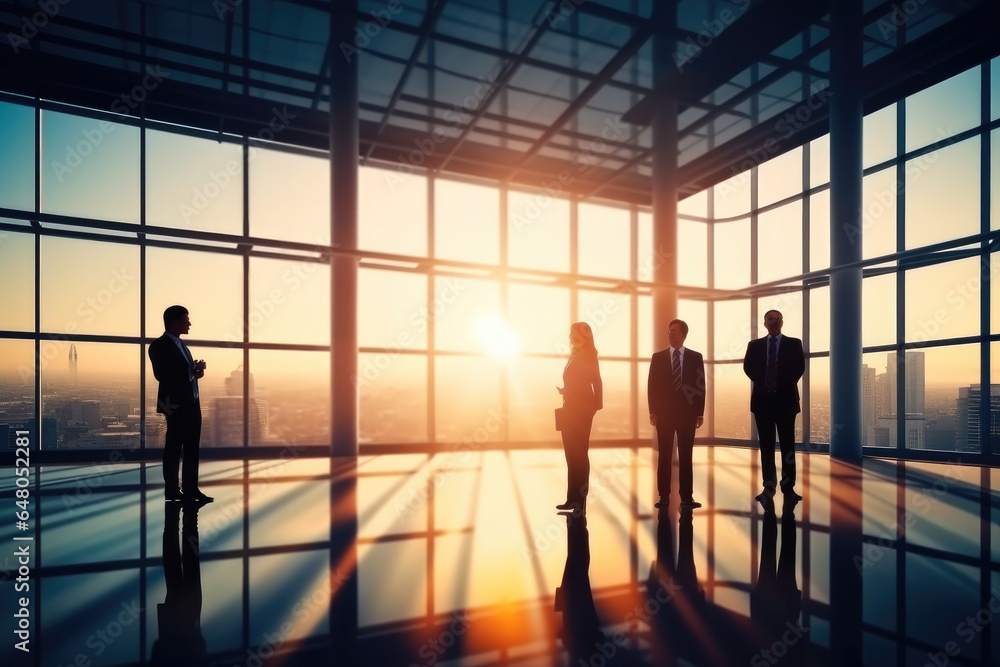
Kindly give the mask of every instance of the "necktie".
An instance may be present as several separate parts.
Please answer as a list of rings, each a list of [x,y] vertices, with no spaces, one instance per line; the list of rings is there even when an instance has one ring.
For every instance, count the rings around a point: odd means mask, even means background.
[[[673,380],[673,387],[674,391],[679,391],[681,387],[682,381],[680,351],[676,348],[673,352],[672,370]]]
[[[774,337],[769,337],[765,384],[768,389],[776,389],[777,371],[777,339]]]

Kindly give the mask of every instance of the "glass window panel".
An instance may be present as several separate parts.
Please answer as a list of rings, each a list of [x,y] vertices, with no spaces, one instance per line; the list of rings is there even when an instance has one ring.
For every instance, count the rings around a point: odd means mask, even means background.
[[[0,153],[8,164],[17,165],[17,168],[5,169],[4,177],[0,181],[0,206],[24,210],[35,210],[35,156],[34,143],[35,133],[34,108],[27,106],[0,102]]]
[[[760,297],[758,301],[758,320],[755,337],[760,337],[768,335],[763,323],[764,314],[768,311],[774,309],[782,313],[783,319],[782,334],[801,339],[803,335],[803,305],[801,292],[789,292],[765,297]]]
[[[803,342],[808,352],[825,352],[830,350],[831,323],[830,300],[830,290],[829,285],[809,290],[810,306],[810,331],[809,340]]]
[[[911,151],[979,125],[981,121],[980,116],[981,82],[980,68],[977,66],[909,97],[906,101],[906,150]]]
[[[896,409],[894,403],[896,391],[893,385],[896,372],[887,370],[887,353],[869,353],[863,355],[862,378],[862,446],[890,447],[890,442],[896,445],[895,420]]]
[[[864,117],[863,126],[863,169],[887,161],[897,156],[897,108],[894,103]]]
[[[554,358],[516,358],[509,367],[508,386],[508,438],[512,441],[559,441],[560,435],[554,429],[552,410],[562,405],[561,397],[555,388],[563,386],[562,375],[566,362],[566,357]],[[601,364],[603,382],[604,364]]]
[[[809,246],[809,271],[815,271],[830,268],[830,243],[831,239],[830,224],[830,193],[828,189],[813,195],[809,198]]]
[[[693,195],[685,197],[678,202],[678,215],[695,217],[704,219],[708,217],[708,200],[709,190],[705,189]]]
[[[283,151],[251,147],[248,154],[249,172],[249,220],[251,236],[327,245],[331,239],[330,163],[328,158],[304,155]],[[359,187],[360,197],[369,194]],[[415,212],[411,211],[405,219],[410,220]]]
[[[72,333],[137,335],[139,327],[139,247],[130,245],[43,236],[41,240],[40,279],[41,330],[54,333]]]
[[[810,396],[808,408],[810,419],[810,442],[829,444],[831,432],[830,397],[830,361],[829,356],[809,359],[809,378]],[[801,418],[796,418],[796,440],[801,442],[801,433],[802,429]]]
[[[653,303],[651,296],[641,295],[638,298],[637,308],[638,342],[638,356],[642,359],[649,359],[655,351],[654,346]]]
[[[762,283],[800,274],[802,270],[802,201],[797,201],[758,215],[758,244],[757,253],[758,257],[757,282]]]
[[[427,419],[427,359],[424,355],[381,353],[359,354],[358,360],[359,424],[359,443],[373,443],[426,442],[428,438]]]
[[[906,357],[905,384],[907,448],[943,451],[957,451],[960,440],[965,450],[968,440],[968,430],[960,432],[957,413],[963,407],[962,394],[967,398],[964,405],[967,412],[969,390],[973,385],[980,386],[980,354],[978,344],[929,348],[917,351],[908,351]],[[978,446],[974,446],[972,451],[978,451]]]
[[[803,152],[801,146],[768,160],[758,166],[758,206],[763,207],[791,196],[802,192],[802,174]]]
[[[498,328],[507,326],[501,315],[499,284],[494,282],[458,277],[436,277],[435,282],[435,299],[432,311],[435,316],[435,348],[439,350],[482,352],[489,352],[495,349],[498,339]]]
[[[714,286],[718,288],[731,289],[744,288],[750,284],[750,221],[748,217],[737,221],[722,223],[715,223],[714,232],[714,261],[715,281]]]
[[[502,361],[488,357],[458,356],[440,356],[435,359],[435,425],[435,441],[441,443],[465,443],[474,441],[480,444],[504,441],[506,428],[500,386]],[[547,405],[543,407],[550,417],[552,412]],[[551,382],[558,382],[559,378],[555,377]]]
[[[508,224],[507,228],[508,250],[508,264],[512,266],[553,271],[568,272],[570,265],[569,229],[570,203],[566,200],[552,197],[549,193],[532,193],[512,191],[508,193]]]
[[[639,375],[636,379],[636,389],[639,405],[639,439],[652,444],[653,428],[649,423],[649,361],[639,361]],[[708,397],[705,401],[705,423],[708,424]],[[710,372],[711,364],[706,364],[705,370],[706,375]],[[702,429],[697,435],[705,435],[708,429]]]
[[[896,342],[896,274],[891,274],[865,278],[862,282],[862,342],[864,346],[892,344]]]
[[[8,286],[4,294],[4,304],[0,312],[0,329],[19,331],[34,331],[35,281],[35,263],[34,258],[35,236],[31,234],[4,231],[0,231],[0,284]]]
[[[606,361],[601,359],[599,363],[603,387],[603,409],[596,413],[592,428],[591,440],[633,438],[631,412],[631,363],[622,361]]]
[[[391,350],[426,349],[428,325],[435,313],[427,308],[427,275],[363,268],[359,270],[358,287],[358,344],[362,347],[385,347]],[[445,306],[444,302],[439,302],[441,309]]]
[[[651,213],[640,210],[637,217],[637,252],[638,270],[636,278],[640,281],[653,281],[656,267],[659,263],[658,256],[653,244],[653,219]]]
[[[250,311],[248,317],[250,340],[256,342],[292,343],[330,345],[330,333],[331,271],[329,265],[313,262],[250,257],[249,302]]]
[[[241,144],[213,140],[154,130],[146,130],[146,222],[151,225],[232,234],[243,234],[243,157]]]
[[[707,232],[708,228],[706,223],[685,220],[681,219],[678,223],[678,246],[680,250],[677,261],[678,265],[678,284],[685,285],[706,287],[708,278],[707,271]],[[658,260],[654,258],[654,263],[647,266],[640,265],[639,280],[652,280]]]
[[[259,440],[251,439],[250,445],[284,446],[289,445],[328,445],[330,440],[330,355],[326,352],[276,350],[251,350],[249,372],[254,388],[254,396],[262,423]]]
[[[991,121],[1000,118],[1000,57],[993,59],[990,64],[991,94],[991,113],[990,117]]]
[[[989,255],[990,269],[990,315],[990,333],[1000,333],[1000,279],[993,277],[1000,276],[1000,253],[993,252]]]
[[[988,442],[988,450],[994,454],[1000,454],[1000,343],[994,342],[990,344],[990,418]],[[975,419],[970,416],[969,421],[960,421],[960,428],[968,428],[970,432],[970,440],[976,440],[972,435],[978,426],[982,428],[981,421]],[[994,560],[1000,552],[1000,534],[997,530],[998,522],[994,519],[995,534],[994,543]],[[993,469],[994,480],[1000,474],[997,470]],[[1000,510],[993,508],[995,517]],[[993,490],[998,488],[994,483]],[[970,407],[975,404],[971,400]]]
[[[570,324],[570,294],[568,289],[557,287],[511,283],[507,290],[508,307],[507,305],[508,320],[521,353],[564,354],[568,353],[568,335]]]
[[[42,340],[40,348],[42,399],[42,445],[57,449],[137,449],[140,445],[139,412],[140,407],[139,376],[141,347],[134,345]]]
[[[754,337],[750,322],[750,303],[748,299],[728,301],[721,301],[714,304],[715,345],[714,347],[715,359],[743,359],[749,340]]]
[[[630,255],[631,250],[630,215],[629,210],[588,204],[580,204],[578,210],[578,273],[585,275],[606,276],[624,279],[632,275]]]
[[[684,346],[702,353],[703,357],[707,353],[708,331],[707,322],[708,302],[678,299],[678,319],[682,319],[688,324],[689,330]]]
[[[627,294],[579,290],[578,317],[589,324],[593,331],[595,344],[602,357],[611,356],[631,356],[631,317],[630,299]]]
[[[14,426],[15,430],[33,423],[35,414],[34,393],[34,341],[0,339],[0,439],[7,435],[6,429],[7,425]],[[55,447],[55,442],[46,443],[48,448]],[[61,364],[63,361],[53,359],[50,363]],[[35,448],[41,443],[34,437]],[[5,439],[0,442],[10,442]]]
[[[810,187],[816,187],[824,184],[830,182],[830,138],[828,133],[810,143]]]
[[[49,111],[42,111],[42,130],[41,207],[44,212],[57,214],[135,223],[139,223],[140,175],[139,129],[132,126]]]
[[[400,170],[388,170],[362,166],[359,170],[359,247],[367,250],[423,257],[427,256],[428,224],[427,210],[428,204],[428,186],[426,176],[414,173],[405,173]]]
[[[742,365],[738,364],[714,364],[711,372],[714,386],[714,404],[715,426],[714,437],[750,439],[750,414],[749,410],[750,381],[743,372]]]
[[[435,183],[435,256],[444,259],[491,264],[499,262],[499,192],[497,188],[436,178]]]
[[[975,234],[980,230],[980,144],[978,136],[906,162],[906,247],[912,248]]]
[[[188,345],[194,359],[204,359],[206,363],[205,376],[199,380],[199,396],[202,409],[202,426],[201,447],[244,447],[244,406],[243,395],[244,375],[242,350],[227,347],[223,348]],[[158,384],[153,374],[147,351],[145,355],[146,373],[146,448],[164,448],[165,426],[164,417],[155,412]],[[250,377],[249,409],[251,416],[249,427],[250,438],[255,440],[262,437],[266,417],[257,398],[254,380]]]
[[[905,281],[905,342],[918,342],[979,334],[980,312],[979,301],[980,277],[980,261],[975,257],[906,271]]]
[[[991,131],[991,144],[990,149],[991,158],[990,175],[991,179],[990,200],[990,229],[995,230],[1000,229],[1000,129]]]
[[[861,237],[863,248],[863,257],[867,259],[896,252],[897,200],[901,184],[896,180],[896,168],[889,168],[863,177],[862,201]]]
[[[712,188],[712,192],[714,207],[713,216],[716,220],[748,214],[750,210],[750,188],[751,184],[750,171],[747,170],[733,176]]]
[[[190,336],[196,339],[243,342],[243,277],[242,258],[234,255],[150,247],[146,251],[146,311],[145,324],[147,337],[157,337],[164,329],[162,315],[164,308],[179,303],[188,309],[192,323]],[[212,289],[205,289],[208,284]]]

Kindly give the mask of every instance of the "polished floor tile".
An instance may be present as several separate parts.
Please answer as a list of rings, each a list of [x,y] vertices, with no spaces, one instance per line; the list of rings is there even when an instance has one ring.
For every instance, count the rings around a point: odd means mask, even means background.
[[[202,464],[202,487],[217,500],[197,510],[162,501],[159,465],[130,465],[32,468],[30,530],[20,532],[14,519],[16,478],[12,469],[0,469],[0,500],[10,506],[9,519],[0,522],[0,599],[3,665],[182,665],[347,664],[410,667],[440,665],[975,665],[1000,663],[1000,561],[1000,473],[979,467],[866,459],[861,468],[839,464],[822,455],[798,455],[801,503],[763,506],[753,499],[759,488],[755,451],[739,448],[696,448],[695,496],[705,507],[683,511],[676,496],[664,511],[653,508],[655,452],[602,448],[591,452],[591,490],[585,517],[556,514],[567,474],[562,451],[470,451],[362,457],[344,473],[328,459],[217,461]],[[14,649],[21,597],[30,611],[30,655]],[[16,549],[29,546],[30,572],[19,581]]]

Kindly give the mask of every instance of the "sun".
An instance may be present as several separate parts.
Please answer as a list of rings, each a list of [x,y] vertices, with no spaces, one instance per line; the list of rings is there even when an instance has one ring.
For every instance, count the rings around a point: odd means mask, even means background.
[[[519,354],[521,346],[519,336],[499,313],[493,312],[488,312],[477,317],[473,323],[473,333],[480,346],[493,357],[501,359],[511,359]]]

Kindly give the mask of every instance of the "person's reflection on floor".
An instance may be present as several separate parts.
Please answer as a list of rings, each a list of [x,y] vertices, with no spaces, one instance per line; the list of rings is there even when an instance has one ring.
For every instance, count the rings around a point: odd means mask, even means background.
[[[586,516],[567,516],[567,555],[561,585],[556,591],[555,608],[563,613],[563,626],[561,638],[570,658],[569,664],[576,665],[582,660],[586,662],[595,651],[595,647],[604,641],[604,635],[599,629],[599,622],[593,599],[589,576],[590,556],[589,535]]]
[[[801,609],[801,592],[798,588],[795,577],[796,543],[796,523],[794,514],[795,502],[785,501],[781,521],[781,539],[780,554],[776,554],[778,533],[776,516],[773,505],[765,506],[761,542],[760,566],[757,581],[750,593],[750,612],[756,635],[757,654],[752,658],[760,658],[767,664],[792,665],[803,665],[808,636],[798,621]]]
[[[188,667],[208,666],[206,642],[201,633],[200,619],[202,602],[198,524],[198,505],[185,505],[182,530],[178,541],[181,507],[179,503],[166,502],[165,507],[165,518],[163,538],[163,559],[164,575],[167,591],[163,603],[157,604],[158,637],[153,644],[151,654],[151,664],[157,667],[162,666],[184,665]]]
[[[658,511],[656,560],[650,571],[644,608],[648,612],[650,625],[654,635],[653,655],[658,665],[676,665],[681,655],[688,659],[701,654],[701,637],[705,628],[704,616],[705,602],[704,592],[698,582],[693,552],[693,516],[690,508],[682,509],[676,527],[674,516],[665,508]],[[677,540],[677,556],[675,562],[675,529]]]
[[[603,665],[607,667],[629,667],[647,664],[630,644],[630,640],[624,632],[604,632],[600,630],[601,622],[595,606],[589,577],[590,557],[589,533],[586,516],[578,514],[567,515],[567,555],[561,585],[556,589],[555,610],[563,613],[563,626],[560,637],[568,655],[567,665],[574,667],[581,665]]]

